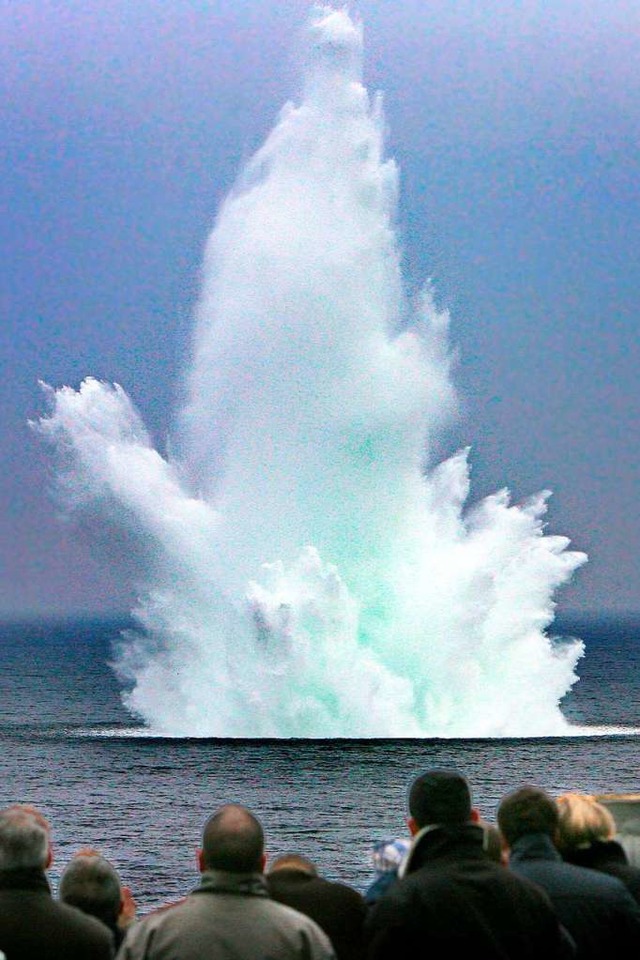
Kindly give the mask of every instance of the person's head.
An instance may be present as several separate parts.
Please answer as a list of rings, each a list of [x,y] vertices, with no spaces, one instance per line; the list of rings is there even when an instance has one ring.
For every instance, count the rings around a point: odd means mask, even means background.
[[[226,804],[207,820],[203,832],[202,847],[198,852],[198,864],[201,871],[216,869],[233,873],[246,873],[263,872],[266,860],[264,850],[264,833],[260,823],[247,808],[236,804]]]
[[[14,804],[0,811],[0,870],[5,871],[21,869],[47,869],[52,861],[52,851],[49,824],[40,811],[31,805]]]
[[[123,901],[123,891],[118,873],[110,863],[95,850],[83,850],[74,856],[61,875],[59,886],[59,896],[60,900],[98,918],[113,929],[117,924]]]
[[[569,792],[560,796],[556,799],[559,815],[557,838],[558,845],[561,850],[569,850],[586,847],[597,841],[607,841],[612,839],[616,833],[616,824],[611,812],[591,795]]]
[[[411,785],[408,799],[409,813],[408,826],[413,835],[428,825],[458,826],[478,819],[478,812],[472,807],[470,789],[467,781],[457,770],[443,769],[432,769],[417,777]]]
[[[307,874],[314,877],[318,877],[318,871],[315,865],[305,857],[297,854],[290,853],[282,855],[273,860],[269,867],[269,874],[273,873],[279,870],[293,870]]]
[[[497,813],[498,826],[505,841],[510,848],[520,838],[528,834],[537,833],[547,834],[555,843],[557,832],[559,813],[555,800],[542,789],[531,785],[525,785],[505,795],[499,805]]]
[[[496,825],[487,821],[480,819],[477,824],[483,829],[483,848],[489,858],[499,863],[506,864],[506,859],[505,852],[503,848],[502,837],[500,831]]]
[[[401,865],[409,852],[411,845],[410,839],[406,838],[395,838],[397,839],[376,841],[373,846],[372,857],[373,866],[377,876],[381,876],[389,873],[397,873]]]

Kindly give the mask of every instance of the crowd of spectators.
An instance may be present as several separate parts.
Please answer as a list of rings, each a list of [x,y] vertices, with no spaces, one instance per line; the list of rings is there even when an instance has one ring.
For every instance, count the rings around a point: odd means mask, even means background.
[[[408,790],[407,835],[374,844],[371,882],[361,892],[348,884],[321,876],[317,866],[300,852],[287,853],[267,864],[263,826],[253,812],[240,804],[225,804],[205,822],[197,854],[201,882],[181,899],[141,914],[113,864],[95,849],[81,848],[63,869],[55,896],[47,875],[53,859],[50,824],[37,808],[16,803],[0,811],[0,960],[212,960],[411,960],[467,954],[477,960],[602,960],[640,954],[640,868],[631,863],[616,835],[616,823],[608,809],[591,796],[572,792],[555,797],[534,785],[523,785],[502,797],[495,825],[484,820],[473,805],[469,783],[456,769],[431,769],[416,778]]]

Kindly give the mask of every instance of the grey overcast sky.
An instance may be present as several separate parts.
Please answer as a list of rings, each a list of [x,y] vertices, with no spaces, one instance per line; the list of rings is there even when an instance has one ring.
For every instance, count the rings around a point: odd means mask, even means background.
[[[363,0],[348,7],[364,24],[367,87],[384,92],[389,154],[398,160],[401,178],[399,222],[407,282],[411,289],[432,276],[438,300],[452,311],[451,339],[459,357],[454,378],[463,404],[450,444],[471,446],[472,499],[507,485],[516,500],[549,487],[548,531],[565,535],[591,558],[557,597],[559,612],[640,610],[640,537],[638,444],[640,421],[638,309],[640,305],[640,34],[638,0]],[[311,7],[297,0],[0,0],[1,74],[1,328],[0,615],[126,611],[132,602],[128,580],[101,549],[98,537],[62,523],[50,498],[50,454],[26,425],[46,410],[37,380],[76,386],[87,374],[123,384],[162,450],[185,368],[203,246],[217,206],[298,85],[297,40]]]

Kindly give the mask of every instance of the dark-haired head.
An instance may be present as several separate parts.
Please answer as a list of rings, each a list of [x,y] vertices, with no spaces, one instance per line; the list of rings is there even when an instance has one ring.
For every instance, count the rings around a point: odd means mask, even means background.
[[[247,808],[234,804],[229,804],[222,807],[206,822],[203,833],[202,848],[199,852],[198,860],[201,871],[215,869],[235,873],[249,873],[262,872],[264,865],[264,833],[260,823]]]
[[[470,788],[466,779],[458,771],[447,769],[432,769],[417,777],[413,782],[409,791],[409,799],[410,827],[413,822],[418,829],[433,824],[448,826],[457,826],[475,819],[475,812],[472,808]]]
[[[533,833],[543,833],[555,840],[558,827],[559,813],[556,801],[543,790],[535,786],[525,785],[507,794],[500,802],[497,813],[498,826],[507,844],[511,846],[522,836]]]

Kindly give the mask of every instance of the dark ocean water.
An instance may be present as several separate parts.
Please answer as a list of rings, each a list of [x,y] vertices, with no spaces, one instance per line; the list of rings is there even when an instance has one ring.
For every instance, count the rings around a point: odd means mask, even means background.
[[[108,665],[111,644],[127,620],[33,624],[4,624],[0,629],[0,689],[2,708],[0,724],[0,803],[33,802],[47,814],[53,826],[56,861],[51,875],[55,886],[60,869],[80,846],[95,846],[116,864],[125,882],[132,887],[141,911],[185,894],[197,881],[195,853],[203,821],[221,802],[236,801],[251,807],[263,821],[271,856],[293,850],[314,859],[325,874],[363,889],[371,879],[371,850],[374,840],[404,835],[404,799],[408,781],[428,765],[456,765],[472,783],[475,803],[485,817],[492,820],[502,794],[526,780],[556,792],[574,789],[590,792],[640,792],[640,738],[637,734],[526,739],[323,741],[244,741],[152,738],[132,730],[136,722],[122,706],[119,686]],[[554,632],[582,637],[588,650],[579,664],[580,680],[562,705],[567,718],[582,725],[640,727],[640,616],[627,618],[556,622]]]

